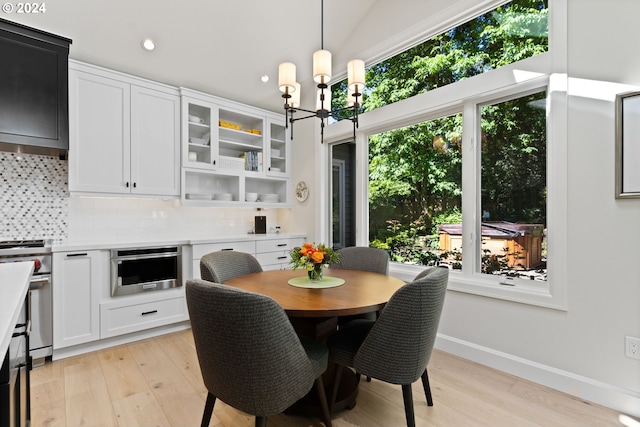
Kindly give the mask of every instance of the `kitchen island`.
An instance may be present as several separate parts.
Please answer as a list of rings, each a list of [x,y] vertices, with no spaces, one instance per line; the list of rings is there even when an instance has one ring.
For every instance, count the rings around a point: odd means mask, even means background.
[[[0,354],[2,360],[0,371],[0,426],[28,426],[30,422],[30,394],[28,338],[29,329],[28,314],[26,301],[34,266],[33,262],[0,263]]]
[[[29,283],[34,267],[32,262],[18,262],[14,263],[0,264],[0,351],[0,355],[4,356],[8,349],[13,332],[27,293],[29,289]]]

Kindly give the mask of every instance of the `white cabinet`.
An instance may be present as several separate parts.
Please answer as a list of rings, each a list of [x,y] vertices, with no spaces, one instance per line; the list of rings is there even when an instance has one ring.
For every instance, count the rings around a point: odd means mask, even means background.
[[[289,203],[290,185],[290,148],[287,141],[283,117],[274,113],[182,88],[182,186],[181,193],[183,205],[206,205],[283,207]],[[247,193],[255,193],[255,198],[247,197]]]
[[[179,155],[180,115],[180,103],[177,90],[164,86],[100,68],[70,61],[69,80],[70,145],[69,152],[69,188],[71,192],[174,196],[178,196],[180,191]]]
[[[304,238],[277,238],[273,239],[256,241],[256,257],[262,266],[264,270],[287,269],[292,267],[289,263],[290,257],[290,251],[296,246],[301,247],[304,242]]]
[[[62,252],[53,254],[53,276],[52,280],[53,302],[53,350],[84,343],[100,339],[99,314],[100,289],[108,287],[108,258],[106,266],[101,251],[79,251],[77,252]]]
[[[115,298],[100,305],[100,319],[101,338],[107,338],[179,322],[188,320],[188,312],[183,290],[181,289],[165,291],[121,298]]]

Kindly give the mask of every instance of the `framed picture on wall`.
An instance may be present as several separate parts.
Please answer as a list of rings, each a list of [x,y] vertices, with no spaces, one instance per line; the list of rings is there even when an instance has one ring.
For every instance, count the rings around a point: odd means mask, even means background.
[[[616,175],[615,190],[615,198],[640,198],[640,91],[617,94],[615,105],[616,126],[615,149],[615,171]]]

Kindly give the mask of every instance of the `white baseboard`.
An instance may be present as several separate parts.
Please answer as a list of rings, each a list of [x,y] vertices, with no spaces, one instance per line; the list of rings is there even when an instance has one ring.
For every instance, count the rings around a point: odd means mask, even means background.
[[[445,335],[438,334],[435,344],[435,348],[516,376],[609,408],[619,411],[624,414],[640,418],[640,393],[545,365]]]
[[[53,350],[52,360],[57,360],[66,358],[119,345],[125,344],[178,331],[190,328],[190,321],[186,321],[178,323],[172,324],[118,336],[95,341],[83,344]]]

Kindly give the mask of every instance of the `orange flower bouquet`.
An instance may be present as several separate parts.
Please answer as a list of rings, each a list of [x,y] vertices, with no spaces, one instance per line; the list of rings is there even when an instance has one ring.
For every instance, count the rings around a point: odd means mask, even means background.
[[[307,270],[310,281],[318,281],[322,280],[323,268],[329,264],[339,262],[339,254],[331,248],[322,244],[317,245],[310,243],[306,243],[301,247],[295,247],[290,253],[291,258],[290,262],[293,266],[293,269],[304,268]]]

